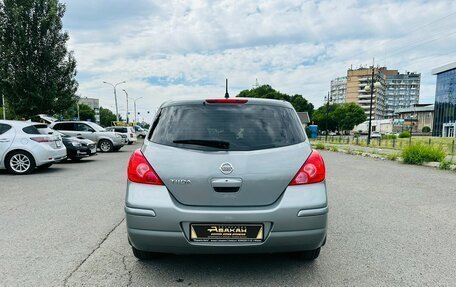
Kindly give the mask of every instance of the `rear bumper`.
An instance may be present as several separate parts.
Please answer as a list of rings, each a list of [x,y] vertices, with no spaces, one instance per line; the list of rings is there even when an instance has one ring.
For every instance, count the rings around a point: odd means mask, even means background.
[[[67,152],[65,146],[64,147],[63,143],[61,148],[56,149],[49,147],[41,147],[41,151],[35,153],[35,157],[36,165],[39,166],[49,163],[51,163],[63,160],[67,157]]]
[[[179,203],[171,196],[165,187],[150,186],[133,183],[129,183],[125,210],[128,234],[130,242],[136,249],[153,252],[176,253],[265,253],[301,251],[316,249],[322,245],[326,236],[327,219],[328,209],[327,205],[326,188],[324,183],[309,185],[305,187],[299,186],[288,187],[279,200],[270,206],[256,207],[206,207],[186,206]],[[258,243],[194,242],[190,241],[190,223],[264,223],[264,241]]]

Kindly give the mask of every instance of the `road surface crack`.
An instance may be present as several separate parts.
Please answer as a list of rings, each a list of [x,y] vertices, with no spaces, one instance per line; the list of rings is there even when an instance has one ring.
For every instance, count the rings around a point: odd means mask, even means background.
[[[127,267],[126,260],[126,256],[124,255],[123,254],[122,261],[124,268],[128,275],[128,282],[126,286],[131,286],[132,282],[132,278],[131,269],[130,271]]]
[[[123,218],[120,222],[115,225],[102,239],[101,241],[97,243],[96,247],[82,260],[81,263],[77,265],[75,269],[64,279],[63,284],[64,286],[68,286],[68,281],[72,276],[73,274],[79,270],[79,269],[95,251],[97,251],[101,246],[107,239],[116,228],[118,227],[124,222],[125,218]]]

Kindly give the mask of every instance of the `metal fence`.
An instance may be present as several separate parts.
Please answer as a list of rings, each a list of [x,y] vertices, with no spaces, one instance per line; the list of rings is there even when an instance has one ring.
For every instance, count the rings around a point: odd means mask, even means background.
[[[448,154],[452,155],[456,154],[456,140],[451,138],[423,137],[412,137],[408,138],[399,138],[395,139],[385,138],[371,138],[371,141],[369,147],[395,149],[400,150],[410,145],[419,143],[431,146],[437,147],[443,150]],[[363,146],[367,146],[367,137],[356,137],[345,135],[347,136],[342,135],[332,136],[319,135],[316,139],[310,139],[321,142],[328,143],[354,145]]]

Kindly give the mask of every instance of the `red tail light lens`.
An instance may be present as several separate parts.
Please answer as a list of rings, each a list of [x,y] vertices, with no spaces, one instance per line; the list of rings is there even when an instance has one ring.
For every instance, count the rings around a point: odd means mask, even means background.
[[[248,100],[242,99],[209,99],[205,102],[212,104],[244,104],[248,102]]]
[[[317,183],[325,180],[325,165],[323,159],[318,151],[314,150],[300,169],[294,178],[289,185],[300,185],[304,184]]]
[[[33,138],[29,138],[32,140],[40,143],[51,142],[53,141],[53,139],[46,137],[31,137]]]
[[[128,169],[128,179],[133,182],[146,184],[157,185],[164,185],[163,183],[152,167],[144,156],[142,152],[138,148],[132,155],[129,162]]]

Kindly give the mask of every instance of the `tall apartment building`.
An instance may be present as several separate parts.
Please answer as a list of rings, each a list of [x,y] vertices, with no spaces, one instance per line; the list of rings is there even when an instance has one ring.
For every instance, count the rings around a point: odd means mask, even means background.
[[[386,74],[386,92],[384,102],[385,107],[384,110],[383,118],[393,118],[396,110],[403,109],[411,107],[419,103],[420,87],[420,81],[421,75],[418,73],[412,73],[408,72],[403,74],[393,70]]]
[[[365,90],[365,87],[370,85],[372,77],[372,67],[367,68],[349,69],[347,72],[346,102],[349,103],[353,102],[359,104],[364,110],[367,116],[369,117],[371,96],[370,92]],[[398,70],[389,70],[385,67],[374,67],[374,82],[378,82],[382,85],[375,90],[372,101],[372,119],[383,119],[385,116],[385,105],[386,83],[386,77],[389,75],[397,74]]]
[[[347,79],[347,77],[339,77],[332,80],[331,79],[330,90],[330,94],[331,102],[339,104],[340,103],[345,103],[346,99]]]

